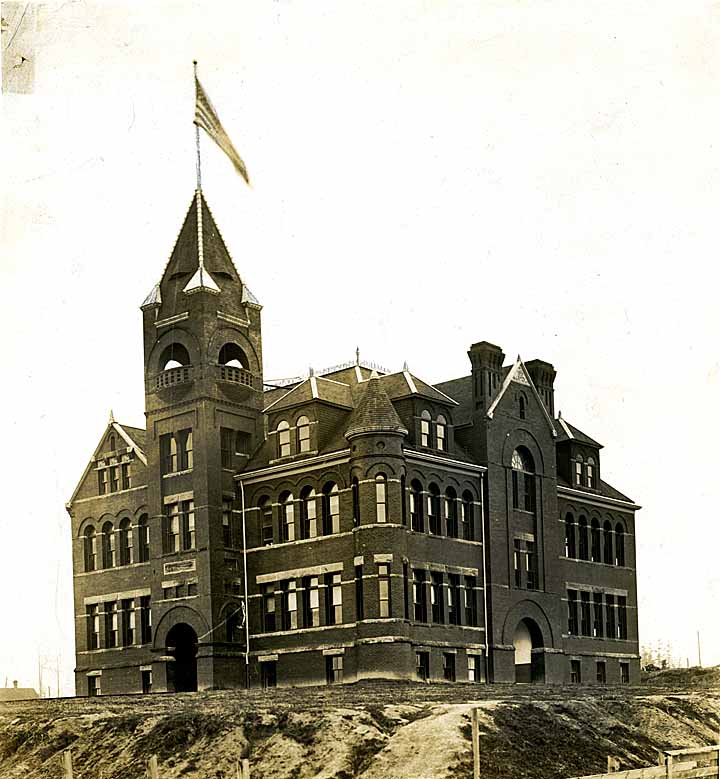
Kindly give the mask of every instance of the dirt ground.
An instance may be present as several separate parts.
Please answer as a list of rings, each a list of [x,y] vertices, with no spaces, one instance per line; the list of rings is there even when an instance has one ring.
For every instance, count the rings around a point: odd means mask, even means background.
[[[236,761],[248,756],[253,779],[462,779],[472,776],[470,711],[477,706],[480,719],[481,775],[486,779],[560,779],[605,771],[609,754],[619,758],[624,768],[656,763],[658,750],[713,744],[720,740],[720,669],[657,672],[647,677],[640,688],[549,688],[526,685],[475,686],[389,682],[365,682],[333,688],[284,689],[269,691],[219,691],[190,694],[47,700],[0,705],[0,778],[5,779],[61,778],[61,751],[71,747],[75,779],[140,779],[145,777],[149,755],[157,755],[160,779],[236,779]]]

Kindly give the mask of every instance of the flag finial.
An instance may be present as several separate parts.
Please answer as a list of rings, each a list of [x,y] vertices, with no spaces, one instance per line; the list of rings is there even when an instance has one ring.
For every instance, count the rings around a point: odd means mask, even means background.
[[[360,352],[359,347],[360,346],[356,347],[356,365],[360,366]]]

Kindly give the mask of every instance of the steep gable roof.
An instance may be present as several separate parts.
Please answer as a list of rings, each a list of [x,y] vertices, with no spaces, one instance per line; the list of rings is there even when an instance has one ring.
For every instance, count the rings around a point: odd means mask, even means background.
[[[600,449],[604,446],[599,443],[575,427],[560,416],[556,420],[558,432],[557,442],[559,443],[570,440],[575,440],[581,443]]]
[[[347,384],[335,381],[319,376],[311,375],[278,397],[274,392],[270,403],[264,408],[265,412],[275,412],[314,401],[320,401],[348,409],[352,409],[354,405],[350,388]]]
[[[382,376],[380,379],[391,400],[395,400],[412,396],[418,396],[448,405],[457,406],[458,402],[436,388],[415,376],[407,370]]]

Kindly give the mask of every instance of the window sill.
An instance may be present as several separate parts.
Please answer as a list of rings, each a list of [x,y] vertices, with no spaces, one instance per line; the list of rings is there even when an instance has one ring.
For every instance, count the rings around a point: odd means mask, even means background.
[[[162,478],[165,479],[173,477],[178,476],[189,474],[193,472],[193,468],[189,468],[183,470],[171,472],[166,473],[162,474]]]
[[[633,567],[625,565],[618,565],[611,563],[589,560],[575,557],[571,558],[564,555],[559,555],[559,559],[562,559],[571,562],[589,564],[595,566],[602,566],[614,570],[621,570],[634,571]]]
[[[138,567],[148,565],[150,561],[143,562],[140,562],[104,568],[100,568],[92,571],[82,571],[74,574],[75,579],[76,578],[115,571],[121,571]]]

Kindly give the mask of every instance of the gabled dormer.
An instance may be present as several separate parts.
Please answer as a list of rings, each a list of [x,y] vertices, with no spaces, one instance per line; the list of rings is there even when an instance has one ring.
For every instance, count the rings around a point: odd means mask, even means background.
[[[566,421],[560,415],[556,422],[558,433],[556,444],[557,467],[558,475],[569,486],[577,489],[595,491],[599,490],[601,482],[600,465],[600,449],[604,447],[599,443]]]

